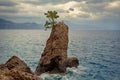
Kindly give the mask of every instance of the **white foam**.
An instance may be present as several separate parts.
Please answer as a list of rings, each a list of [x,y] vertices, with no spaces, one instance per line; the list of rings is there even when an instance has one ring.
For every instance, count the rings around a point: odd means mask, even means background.
[[[77,79],[80,75],[85,74],[85,71],[87,68],[83,66],[79,65],[78,68],[73,68],[75,67],[71,68],[67,68],[67,69],[66,73],[62,74],[53,74],[43,73],[40,77],[44,79],[42,80],[77,80]]]
[[[85,73],[85,70],[87,70],[87,67],[86,67],[79,65],[78,68],[73,67],[71,68],[67,68],[67,71],[72,71],[74,73],[81,74]]]

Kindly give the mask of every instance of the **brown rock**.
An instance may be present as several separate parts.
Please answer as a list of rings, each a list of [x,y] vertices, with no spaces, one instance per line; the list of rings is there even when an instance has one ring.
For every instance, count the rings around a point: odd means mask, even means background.
[[[6,66],[9,70],[14,69],[16,69],[20,71],[31,73],[32,73],[31,69],[28,67],[26,63],[16,56],[11,57],[5,64],[5,68]]]
[[[53,27],[50,35],[49,39],[47,40],[46,47],[45,47],[40,60],[38,65],[36,69],[36,74],[40,74],[46,72],[51,72],[51,71],[53,72],[54,70],[58,70],[58,72],[64,72],[63,70],[59,69],[60,64],[58,63],[62,63],[64,60],[65,59],[67,58],[67,54],[68,42],[68,26],[62,22],[59,23]]]
[[[68,57],[66,61],[65,62],[67,67],[76,67],[76,69],[79,64],[79,62],[77,58],[75,57]]]
[[[37,76],[26,72],[19,71],[15,69],[10,70],[8,72],[2,73],[1,72],[0,79],[1,80],[43,80],[41,79]]]
[[[1,74],[0,79],[1,80],[16,80],[14,79],[10,76],[2,76]]]
[[[25,62],[20,59],[16,56],[14,56],[8,60],[5,64],[1,64],[0,67],[0,80],[43,80],[41,79],[32,72]]]
[[[78,59],[74,57],[70,58],[67,58],[67,54],[68,42],[68,26],[62,22],[61,22],[57,24],[52,28],[52,30],[50,36],[47,41],[46,43],[46,47],[44,49],[43,54],[42,52],[41,58],[36,69],[35,73],[38,75],[40,75],[40,74],[45,72],[54,73],[59,73],[64,72],[66,71],[66,67],[77,67],[78,65]]]
[[[5,72],[7,72],[9,69],[4,65],[6,64],[1,64],[0,67],[0,73]]]
[[[14,69],[10,70],[10,71],[7,75],[7,76],[11,76],[14,80],[43,80],[41,79],[37,76],[26,72],[19,71],[15,69]]]

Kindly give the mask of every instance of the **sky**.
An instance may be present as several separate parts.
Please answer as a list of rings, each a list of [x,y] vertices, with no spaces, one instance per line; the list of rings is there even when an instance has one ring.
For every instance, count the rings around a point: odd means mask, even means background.
[[[88,30],[120,30],[120,0],[0,0],[0,18],[6,19],[12,21],[19,23],[31,22],[35,22],[40,24],[44,24],[46,19],[44,15],[44,13],[48,11],[49,10],[53,10],[57,11],[60,17],[58,20],[59,21],[64,21],[68,26],[69,24],[70,28]]]

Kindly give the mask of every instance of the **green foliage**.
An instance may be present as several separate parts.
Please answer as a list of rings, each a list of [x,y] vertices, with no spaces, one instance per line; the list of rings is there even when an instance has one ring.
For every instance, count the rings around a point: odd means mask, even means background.
[[[48,17],[48,19],[45,24],[46,25],[44,25],[46,29],[51,28],[57,23],[56,19],[60,17],[58,16],[56,11],[48,11],[49,12],[45,13],[47,19]]]

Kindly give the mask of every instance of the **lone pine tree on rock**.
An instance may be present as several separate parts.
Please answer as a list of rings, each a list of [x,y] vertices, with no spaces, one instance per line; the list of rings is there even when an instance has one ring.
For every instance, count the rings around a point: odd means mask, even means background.
[[[56,11],[47,11],[49,12],[45,13],[47,19],[48,17],[48,19],[45,24],[46,25],[44,25],[46,29],[51,28],[57,23],[56,19],[59,18],[59,17]]]
[[[48,11],[48,13],[45,13],[49,19],[50,20],[46,22],[45,26],[48,26],[45,28],[52,28],[52,30],[50,36],[47,41],[46,43],[46,47],[45,47],[40,59],[40,60],[36,69],[35,73],[38,75],[39,75],[45,72],[54,73],[63,73],[65,72],[67,67],[77,67],[79,63],[78,64],[78,59],[75,57],[73,57],[69,58],[67,54],[68,44],[69,39],[68,38],[68,27],[64,22],[60,22],[58,23],[54,20],[57,18],[58,18],[57,12],[55,11]]]

